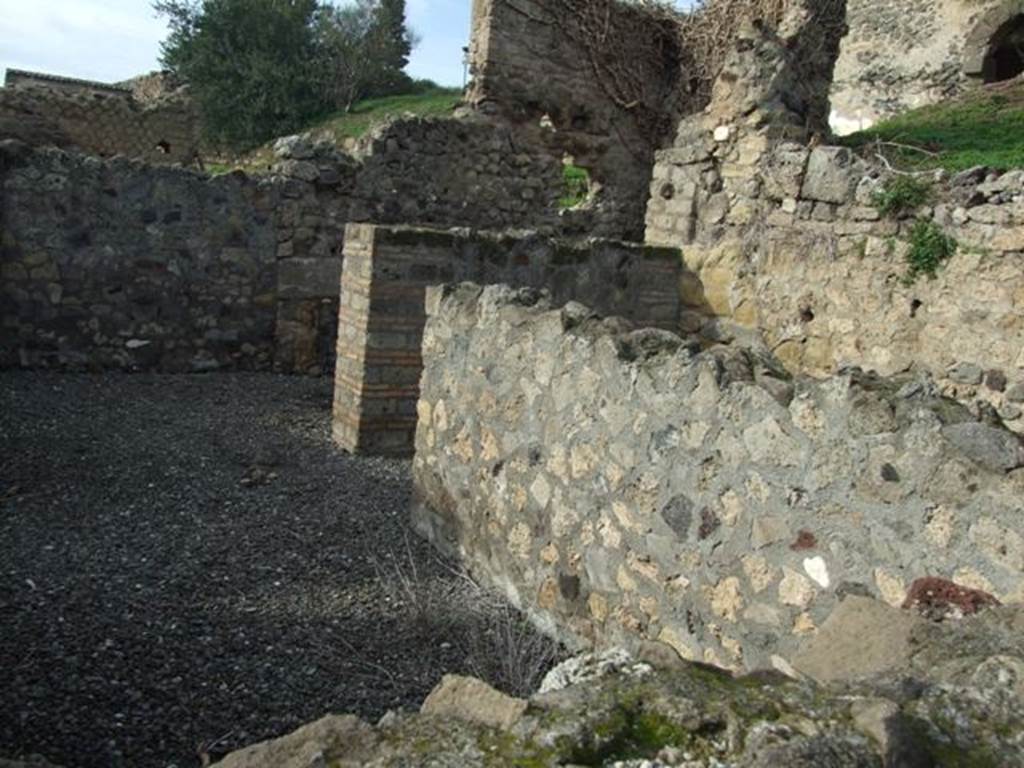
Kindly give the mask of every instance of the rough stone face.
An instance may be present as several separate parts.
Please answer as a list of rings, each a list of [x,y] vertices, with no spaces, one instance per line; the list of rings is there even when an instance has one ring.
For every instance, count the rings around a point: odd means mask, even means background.
[[[1020,13],[1020,4],[1003,0],[905,0],[898,4],[880,4],[871,0],[847,0],[849,34],[844,38],[831,93],[833,128],[841,135],[867,128],[879,120],[916,108],[948,99],[966,91],[982,80],[984,59],[992,36],[1001,25]]]
[[[507,281],[526,288],[548,286],[562,302],[577,298],[594,303],[603,311],[671,329],[678,323],[678,252],[596,239],[578,242],[521,234],[500,235],[467,231],[442,232],[420,228],[351,225],[346,232],[345,264],[342,277],[333,430],[336,443],[348,451],[399,454],[411,454],[416,425],[426,287],[446,280],[470,278],[499,282]],[[569,458],[570,472],[579,477],[598,457],[580,450]],[[493,434],[483,436],[482,457],[495,459],[500,449]],[[546,505],[551,492],[542,476],[529,491]],[[583,308],[584,314],[576,318],[569,309],[563,322],[569,324],[585,322],[590,311]],[[445,427],[443,403],[431,411],[439,428]],[[472,453],[473,447],[462,440],[458,451]]]
[[[849,149],[837,147],[818,147],[811,152],[803,182],[801,196],[806,199],[836,204],[848,203],[852,190],[864,171]]]
[[[650,50],[652,40],[672,45],[671,33],[653,18],[626,4],[601,6],[614,16],[605,26],[605,47],[613,55],[625,55],[643,83],[643,96],[668,119],[651,120],[648,105],[626,107],[623,99],[610,92],[601,74],[578,63],[589,60],[588,43],[590,32],[579,28],[591,10],[577,16],[562,0],[527,0],[513,4],[499,0],[478,0],[473,3],[472,34],[469,49],[471,80],[466,99],[477,111],[497,116],[517,126],[517,145],[526,139],[546,144],[588,170],[597,190],[584,210],[570,212],[567,223],[576,222],[581,233],[638,240],[642,232],[645,191],[650,181],[653,151],[673,124],[671,115],[702,106],[679,86],[679,67],[667,67],[655,58],[632,55],[636,49]]]
[[[560,228],[557,201],[562,192],[561,156],[542,146],[514,142],[510,127],[479,118],[466,120],[414,119],[392,121],[373,130],[351,155],[300,136],[278,142],[279,162],[258,179],[236,173],[214,178],[179,168],[158,168],[122,158],[106,160],[6,141],[0,154],[0,185],[2,193],[0,366],[151,369],[182,371],[233,368],[322,373],[333,368],[340,273],[346,224],[353,221],[397,222],[444,226]]]
[[[922,620],[914,614],[894,608],[881,601],[855,596],[850,596],[841,601],[810,642],[796,653],[792,660],[793,666],[800,672],[822,683],[873,677],[890,672],[905,664],[911,653],[912,630]]]
[[[797,671],[822,684],[872,679],[886,685],[900,679],[910,679],[932,684],[964,686],[980,676],[980,670],[988,663],[1012,670],[1018,665],[1022,647],[1021,637],[1016,634],[1024,624],[1024,610],[1020,605],[997,607],[990,603],[972,616],[945,614],[940,622],[935,615],[924,616],[916,610],[901,609],[858,596],[850,596],[841,602],[816,635],[808,639],[793,658],[793,665]],[[1010,691],[1020,688],[1021,678],[1011,675],[1005,680]]]
[[[424,702],[421,709],[422,714],[435,716],[441,718],[453,718],[482,725],[508,729],[515,725],[526,711],[528,704],[525,700],[517,699],[506,695],[477,679],[452,675],[446,675],[442,681],[427,698]]]
[[[942,431],[943,437],[980,465],[995,471],[1008,471],[1024,466],[1024,441],[1019,437],[1002,429],[978,423],[963,423],[944,427]]]
[[[764,383],[779,366],[767,355],[736,346],[699,352],[672,334],[629,331],[618,321],[571,322],[536,293],[464,285],[433,290],[429,296],[414,473],[418,496],[414,524],[442,549],[460,556],[478,577],[506,591],[514,602],[570,643],[636,647],[645,640],[664,640],[687,656],[738,669],[765,667],[792,654],[806,635],[816,633],[845,594],[868,594],[899,607],[914,579],[937,575],[973,589],[983,581],[999,601],[1018,601],[1024,582],[1024,540],[1018,534],[1021,490],[1018,475],[977,447],[979,440],[947,437],[981,432],[983,445],[1018,446],[1016,434],[976,421],[967,408],[942,396],[930,380],[909,375],[887,379],[851,368],[829,380],[792,379],[792,396],[780,401]],[[566,575],[576,577],[571,597],[548,587]]]
[[[310,724],[283,738],[262,743],[231,754],[216,765],[220,768],[313,768],[327,765],[329,761],[344,761],[340,765],[368,765],[379,743],[379,739],[372,728],[354,716],[344,716],[330,715]]]
[[[452,768],[469,766],[562,765],[654,766],[669,768],[728,765],[738,768],[840,768],[943,764],[1016,765],[1024,758],[1024,701],[1019,694],[1019,672],[1024,671],[1019,642],[1009,649],[985,634],[1002,629],[991,625],[971,635],[973,653],[945,644],[944,639],[923,633],[918,639],[922,661],[944,652],[949,663],[944,668],[904,667],[909,676],[905,685],[863,681],[833,689],[762,673],[738,679],[713,668],[684,663],[668,656],[656,669],[617,650],[570,660],[557,683],[534,695],[509,729],[482,725],[473,712],[413,715],[390,712],[373,728],[351,718],[329,717],[285,737],[234,753],[217,765],[226,768],[391,767],[425,765]]]
[[[104,157],[121,156],[139,159],[158,165],[193,164],[199,152],[200,130],[197,110],[185,91],[168,91],[156,98],[137,98],[138,94],[125,87],[100,86],[101,94],[87,84],[72,85],[65,81],[25,84],[13,82],[0,90],[0,139],[16,139],[35,146],[58,146]],[[25,79],[11,76],[17,74],[8,69],[8,82]]]
[[[912,608],[929,618],[941,619],[949,616],[960,617],[977,613],[981,609],[1000,604],[993,596],[981,590],[962,587],[948,580],[929,577],[916,580],[909,589],[904,608]]]
[[[876,196],[894,176],[882,164],[871,165],[845,148],[822,145],[806,128],[805,106],[792,96],[800,58],[763,32],[735,49],[706,112],[682,119],[674,147],[657,153],[647,206],[646,241],[681,247],[687,272],[680,290],[683,306],[681,330],[714,341],[758,334],[791,372],[825,375],[851,364],[889,374],[913,368],[931,371],[946,393],[967,403],[982,401],[992,406],[1014,431],[1024,432],[1024,411],[1013,402],[1021,383],[1024,340],[1024,278],[1017,266],[1024,243],[1024,185],[1019,174],[982,168],[933,182],[931,204],[901,215],[882,215]],[[919,218],[933,223],[958,242],[958,252],[942,265],[935,279],[906,280],[912,228]],[[918,2],[908,12],[908,19],[933,15],[933,3]],[[732,126],[728,141],[714,142],[714,132],[725,122]],[[877,11],[861,2],[853,12],[863,20]],[[894,6],[879,13],[902,15]],[[989,3],[974,7],[984,16]]]

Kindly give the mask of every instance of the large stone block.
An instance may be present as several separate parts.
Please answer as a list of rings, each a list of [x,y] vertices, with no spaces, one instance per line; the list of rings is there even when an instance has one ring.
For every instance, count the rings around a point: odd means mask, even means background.
[[[852,198],[853,190],[863,174],[862,165],[848,148],[823,146],[816,148],[811,152],[801,190],[801,196],[806,199],[837,204],[847,204]]]

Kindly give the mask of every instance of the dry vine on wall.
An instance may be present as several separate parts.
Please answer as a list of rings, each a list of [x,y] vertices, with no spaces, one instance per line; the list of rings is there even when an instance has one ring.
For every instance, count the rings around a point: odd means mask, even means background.
[[[808,5],[800,0],[699,0],[693,10],[685,14],[676,9],[670,0],[540,0],[536,2],[551,22],[576,42],[599,87],[616,106],[632,115],[644,139],[654,148],[662,144],[681,117],[702,109],[709,101],[712,86],[733,47],[741,25],[757,19],[776,29],[792,5]],[[845,30],[845,0],[815,0],[812,15],[816,35],[825,44],[835,45]]]
[[[659,4],[646,2],[628,3],[617,0],[544,0],[541,4],[555,26],[577,44],[586,67],[592,72],[595,81],[612,103],[632,116],[643,138],[652,148],[658,146],[674,124],[681,94],[678,85],[681,56],[678,33],[678,14]]]

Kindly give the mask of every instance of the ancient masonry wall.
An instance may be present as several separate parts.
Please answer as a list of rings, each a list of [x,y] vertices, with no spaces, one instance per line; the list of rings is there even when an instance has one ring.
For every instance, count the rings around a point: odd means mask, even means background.
[[[351,221],[438,226],[463,226],[481,229],[526,228],[553,231],[560,226],[558,200],[564,193],[561,158],[540,145],[522,140],[509,125],[479,117],[466,119],[402,119],[384,125],[367,137],[355,153],[358,174]]]
[[[215,367],[272,367],[285,371],[321,373],[333,368],[345,226],[350,221],[411,222],[448,227],[556,226],[561,178],[557,159],[516,150],[507,129],[475,121],[409,120],[393,122],[373,134],[355,156],[298,137],[279,142],[277,161],[266,177],[251,178],[239,173],[212,179],[187,170],[155,167],[124,159],[108,160],[5,142],[2,154],[3,310],[0,343],[3,365],[188,369]]]
[[[200,138],[198,118],[191,101],[187,97],[175,95],[144,104],[135,100],[129,91],[92,92],[86,89],[71,91],[55,86],[9,87],[0,89],[0,139],[14,138],[36,146],[58,146],[104,157],[121,155],[157,164],[192,164],[198,155]]]
[[[589,302],[609,314],[618,314],[645,323],[671,329],[678,323],[678,251],[603,240],[570,243],[539,236],[497,235],[464,231],[444,232],[404,227],[349,225],[342,280],[333,428],[336,443],[350,451],[403,454],[412,453],[422,363],[421,349],[425,316],[424,300],[428,285],[470,279],[485,282],[509,282],[522,287],[547,287],[562,301],[576,299]]]
[[[983,69],[990,41],[1001,25],[1024,12],[1024,4],[1017,0],[903,0],[899,2],[882,2],[878,0],[848,0],[849,33],[843,42],[832,91],[832,126],[841,135],[866,128],[881,119],[954,96],[983,82]]]
[[[416,492],[415,526],[443,549],[460,557],[478,577],[503,590],[547,630],[579,645],[637,645],[648,639],[669,644],[683,656],[735,669],[789,668],[788,658],[847,594],[870,595],[899,606],[916,577],[939,576],[992,593],[1005,602],[1024,601],[1024,543],[1019,524],[1024,496],[1024,444],[1015,434],[972,418],[966,408],[939,396],[927,377],[882,378],[852,369],[826,380],[790,379],[772,357],[736,347],[700,351],[673,334],[649,329],[629,332],[575,304],[557,310],[533,292],[467,285],[430,289],[414,472]]]
[[[643,201],[649,178],[653,150],[664,137],[643,121],[649,116],[635,104],[630,106],[614,95],[616,86],[624,86],[610,70],[601,75],[582,41],[591,33],[574,28],[561,0],[474,0],[470,51],[472,80],[466,100],[478,111],[500,117],[515,126],[521,141],[547,145],[560,153],[567,153],[589,170],[593,181],[601,187],[593,204],[597,214],[585,219],[589,234],[639,240],[642,231]],[[675,111],[682,108],[679,74],[654,58],[647,62],[635,57],[630,64],[646,69],[630,73],[630,84],[642,83],[648,101],[665,110],[664,128],[671,129]],[[652,22],[641,40],[621,40],[624,29],[640,29],[636,25],[620,23],[615,14],[639,12],[623,10],[613,3],[606,29],[608,47],[628,52],[646,50],[659,33]]]
[[[232,176],[209,180],[192,172],[148,166],[125,159],[107,162],[54,150],[33,150],[5,145],[3,177],[2,242],[0,249],[3,301],[0,347],[3,365],[180,370],[204,370],[218,367],[267,368],[273,360],[277,273],[272,194],[246,179]]]
[[[647,210],[647,243],[682,248],[685,268],[680,288],[683,306],[681,330],[713,339],[728,338],[744,329],[756,331],[791,371],[823,376],[851,363],[886,375],[915,368],[932,372],[948,394],[977,404],[1019,431],[1024,430],[1024,261],[1024,173],[976,169],[953,176],[917,177],[927,194],[927,203],[899,213],[882,214],[878,197],[892,181],[907,182],[842,147],[816,145],[780,95],[789,91],[784,52],[776,79],[759,76],[777,44],[764,38],[730,60],[727,82],[716,84],[716,97],[705,112],[682,121],[674,146],[658,153]],[[935,278],[910,278],[907,257],[915,233],[927,235],[933,225],[959,243],[957,253],[940,265]]]
[[[874,201],[884,179],[845,148],[784,143],[770,147],[760,135],[716,143],[710,133],[686,138],[686,146],[662,152],[655,172],[648,218],[648,243],[682,247],[686,268],[681,288],[684,330],[719,337],[724,320],[760,331],[770,348],[793,370],[823,375],[848,362],[889,374],[917,366],[932,372],[951,395],[990,402],[1015,429],[1024,429],[1024,174],[1020,172],[965,174],[934,186],[934,203],[898,216],[882,216]],[[960,243],[957,253],[939,268],[936,278],[907,281],[907,254],[918,221],[934,222]],[[704,182],[713,176],[722,180],[715,187]]]

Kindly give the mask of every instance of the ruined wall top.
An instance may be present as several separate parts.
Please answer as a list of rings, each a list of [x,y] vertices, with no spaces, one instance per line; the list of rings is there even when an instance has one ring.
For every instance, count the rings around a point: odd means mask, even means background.
[[[127,84],[107,84],[8,69],[5,88],[0,89],[0,139],[12,138],[37,146],[53,146],[76,149],[100,156],[122,155],[161,165],[192,162],[199,153],[200,138],[198,111],[182,89],[155,91],[153,82],[143,83],[143,79]],[[144,97],[136,98],[136,89]]]
[[[9,88],[45,88],[59,90],[63,92],[90,95],[97,94],[127,98],[131,97],[130,89],[120,85],[37,72],[15,69],[6,69],[4,87]]]
[[[1024,57],[1012,51],[1024,33],[1024,1],[1014,0],[849,0],[848,17],[850,32],[843,44],[832,93],[832,128],[841,135],[863,129],[884,118],[953,97],[983,83],[1004,80],[1019,74],[1024,68]],[[1006,60],[1000,50],[1008,44]]]

